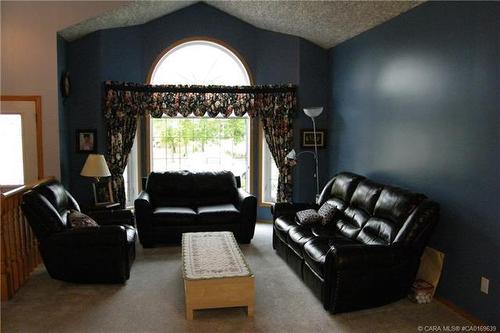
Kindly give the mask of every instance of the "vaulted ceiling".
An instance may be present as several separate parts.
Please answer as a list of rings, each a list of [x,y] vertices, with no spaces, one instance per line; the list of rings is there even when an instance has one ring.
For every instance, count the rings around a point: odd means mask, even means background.
[[[298,36],[313,42],[325,48],[330,48],[394,17],[422,3],[424,1],[204,1],[208,4],[257,27],[268,30]],[[191,5],[199,1],[133,1],[110,12],[90,19],[65,29],[60,32],[63,38],[70,40],[74,40],[94,31],[103,29],[136,25],[144,23]]]

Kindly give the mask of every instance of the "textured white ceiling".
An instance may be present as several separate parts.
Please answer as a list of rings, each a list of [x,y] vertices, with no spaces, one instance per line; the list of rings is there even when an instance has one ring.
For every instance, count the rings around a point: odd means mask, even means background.
[[[422,3],[424,1],[206,1],[206,3],[257,27],[268,30],[302,37],[325,48],[330,48],[373,27],[382,23]],[[144,23],[193,4],[199,1],[136,1],[105,14],[85,21],[65,29],[60,32],[63,37],[68,40],[74,40],[94,31],[103,29],[135,25]]]

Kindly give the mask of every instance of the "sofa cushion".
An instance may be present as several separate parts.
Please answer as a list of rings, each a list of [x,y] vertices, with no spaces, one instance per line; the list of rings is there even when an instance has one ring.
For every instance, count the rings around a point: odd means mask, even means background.
[[[314,272],[321,277],[324,278],[324,266],[326,258],[327,253],[331,250],[330,243],[329,239],[321,238],[314,238],[305,244],[303,248],[304,252],[304,258],[305,262],[310,268]]]
[[[197,208],[198,214],[198,222],[203,225],[210,224],[220,224],[237,223],[239,220],[240,214],[237,208],[232,204],[219,204],[217,205],[201,206]]]
[[[363,210],[368,214],[372,214],[373,210],[382,190],[383,186],[381,185],[366,179],[360,181],[353,194],[350,201],[349,206],[355,208]]]
[[[197,215],[195,211],[189,207],[160,207],[153,210],[153,226],[175,226],[195,223]]]
[[[288,239],[287,243],[299,256],[303,257],[303,247],[305,243],[314,238],[313,234],[310,227],[306,225],[299,226],[293,226],[289,229],[288,234]]]
[[[316,225],[311,227],[311,231],[315,237],[328,238],[332,238],[339,237],[340,235],[338,231],[333,224],[328,224],[326,225]]]
[[[339,214],[340,212],[336,207],[327,202],[325,202],[318,210],[318,214],[322,217],[321,224],[325,225],[330,223],[334,220],[335,216]]]
[[[417,206],[425,197],[425,196],[394,187],[386,186],[382,191],[376,203],[373,216],[389,220],[400,226],[403,224],[406,219]]]
[[[355,189],[359,182],[363,177],[352,173],[344,172],[338,174],[333,181],[329,193],[322,193],[322,199],[321,203],[327,202],[335,207],[340,210],[344,210],[348,203]]]
[[[375,205],[373,216],[365,224],[357,236],[358,240],[365,244],[372,244],[387,245],[392,243],[407,218],[415,209],[426,196],[409,192],[405,190],[390,186],[386,186],[382,191]]]
[[[196,192],[194,186],[193,174],[187,171],[171,171],[167,172],[161,173],[152,172],[148,177],[146,186],[146,190],[149,194],[152,201],[153,207],[163,207],[170,206],[174,207],[189,206],[193,206],[195,202],[195,198]]]
[[[98,227],[99,227],[99,224],[95,222],[92,218],[87,215],[75,210],[71,210],[67,215],[67,219],[69,223],[69,225],[73,228]]]
[[[306,210],[298,211],[296,214],[297,219],[297,223],[301,225],[309,225],[323,222],[323,218],[316,210],[312,209],[308,209]]]
[[[391,244],[395,237],[399,229],[395,227],[394,223],[388,220],[377,218],[370,218],[357,237],[358,240],[365,244],[376,245],[387,245]]]
[[[286,243],[287,241],[288,236],[288,232],[290,228],[297,225],[294,221],[294,216],[284,215],[277,218],[274,223],[274,229],[276,233],[276,234],[282,241]]]
[[[201,172],[193,174],[193,179],[196,197],[195,200],[197,206],[205,206],[217,204],[235,203],[237,196],[237,189],[235,177],[231,171],[220,171],[218,172]]]

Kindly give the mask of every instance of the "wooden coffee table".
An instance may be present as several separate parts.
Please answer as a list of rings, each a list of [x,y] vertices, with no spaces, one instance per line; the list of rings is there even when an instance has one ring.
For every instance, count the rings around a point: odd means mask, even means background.
[[[236,241],[232,232],[198,232],[196,233],[183,233],[182,238],[182,258],[186,313],[186,319],[193,320],[193,310],[215,308],[247,306],[247,316],[253,316],[254,306],[254,277]]]

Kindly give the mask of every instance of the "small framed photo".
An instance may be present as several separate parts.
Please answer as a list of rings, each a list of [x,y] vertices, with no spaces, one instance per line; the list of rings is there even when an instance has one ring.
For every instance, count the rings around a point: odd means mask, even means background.
[[[313,129],[306,129],[302,130],[302,136],[301,147],[304,148],[314,148],[315,144],[315,140],[318,148],[325,148],[326,146],[326,135],[327,131],[324,129],[317,129],[316,132],[316,138],[314,137],[314,133]]]
[[[111,182],[107,181],[100,181],[102,182],[93,183],[94,197],[96,206],[105,205],[112,203],[113,203],[113,195],[111,186]]]
[[[76,153],[93,153],[97,152],[97,131],[94,129],[85,129],[87,130],[78,129],[76,132]]]

